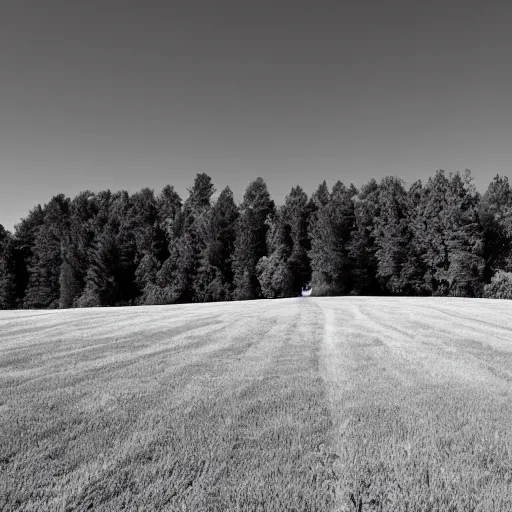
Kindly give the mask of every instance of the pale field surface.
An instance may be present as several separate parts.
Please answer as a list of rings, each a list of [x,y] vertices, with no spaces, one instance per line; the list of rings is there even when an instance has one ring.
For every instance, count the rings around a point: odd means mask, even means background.
[[[512,301],[472,299],[344,297],[340,298],[308,298],[196,305],[44,311],[0,312],[0,510],[53,511],[81,510],[258,511],[512,511]]]

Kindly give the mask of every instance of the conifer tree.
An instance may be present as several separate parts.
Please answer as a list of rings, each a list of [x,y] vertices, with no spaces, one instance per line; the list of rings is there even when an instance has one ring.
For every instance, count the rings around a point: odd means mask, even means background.
[[[291,286],[293,295],[299,294],[303,285],[311,280],[312,271],[308,255],[308,252],[311,248],[311,241],[308,232],[311,210],[308,204],[308,199],[306,194],[300,186],[295,186],[291,191],[286,198],[283,213],[284,220],[290,231],[290,237],[292,244],[290,254],[287,260],[287,264],[292,278]]]
[[[311,197],[310,201],[315,207],[317,209],[324,207],[329,202],[330,198],[330,193],[325,179],[318,187]]]
[[[140,293],[135,280],[135,274],[137,267],[137,244],[130,221],[131,200],[127,191],[120,191],[112,196],[100,209],[106,216],[99,225],[100,230],[95,235],[84,291],[78,302],[79,306],[118,306],[135,304]],[[104,210],[108,208],[108,213]]]
[[[425,269],[424,276],[424,287],[429,295],[448,295],[448,273],[449,262],[448,247],[446,243],[445,222],[447,205],[446,198],[449,193],[450,181],[445,175],[444,171],[439,170],[429,179],[421,190],[421,196],[416,208],[416,220],[413,226],[415,244],[418,250]]]
[[[426,264],[421,256],[422,252],[421,245],[415,236],[416,229],[415,226],[419,223],[423,222],[418,208],[422,197],[423,186],[421,181],[419,180],[412,184],[407,192],[406,202],[407,201],[406,213],[407,233],[408,240],[407,243],[407,252],[406,259],[401,268],[401,293],[408,295],[418,296],[429,295],[429,290],[425,283],[425,277],[427,270]]]
[[[483,256],[485,260],[484,281],[488,283],[494,273],[500,270],[508,272],[512,271],[512,228],[512,191],[507,177],[496,175],[481,199],[479,215],[483,233],[484,245]]]
[[[275,208],[274,202],[271,198],[266,184],[260,176],[247,187],[240,209],[240,214],[237,224],[233,260],[234,285],[235,283],[234,298],[240,300],[256,298],[261,297],[261,288],[257,276],[256,266],[259,261],[263,256],[267,256],[267,244],[266,237],[269,226],[266,222],[268,216],[274,212]]]
[[[158,214],[159,224],[165,235],[168,245],[174,242],[181,232],[181,220],[182,206],[183,206],[181,198],[171,185],[166,185],[160,194],[157,198]]]
[[[178,259],[177,243],[182,233],[182,200],[172,186],[166,185],[156,200],[158,212],[158,224],[155,232],[156,240],[153,253],[145,257],[141,262],[136,277],[140,287],[145,281],[141,302],[145,304],[168,304],[178,302],[179,295],[176,285],[177,259]]]
[[[221,193],[214,205],[203,215],[199,224],[200,235],[204,243],[203,249],[200,256],[200,263],[194,285],[194,289],[196,300],[201,301],[229,300],[232,296],[233,280],[233,273],[231,267],[231,257],[233,252],[235,237],[235,227],[238,216],[238,210],[234,202],[233,194],[230,188],[226,187]]]
[[[59,280],[60,286],[60,293],[59,308],[65,308],[73,307],[85,288],[86,275],[89,268],[96,230],[96,219],[99,209],[97,198],[91,191],[82,191],[70,202],[69,229],[64,238],[62,250],[62,262]]]
[[[6,231],[0,223],[0,309],[15,309],[17,305],[16,296],[16,279],[15,270],[14,247],[14,241],[10,232]]]
[[[60,272],[63,259],[62,254],[64,243],[68,230],[70,200],[60,193],[51,199],[44,209],[44,221],[37,229],[32,250],[32,256],[29,263],[29,280],[24,302],[26,308],[58,308],[60,296]]]
[[[446,244],[448,252],[449,266],[447,275],[450,295],[474,297],[481,296],[482,290],[483,272],[485,265],[485,261],[483,257],[484,241],[483,233],[478,214],[480,197],[474,186],[470,171],[466,170],[463,174],[457,173],[451,176],[445,219]]]
[[[402,180],[394,177],[385,177],[379,185],[379,192],[377,200],[379,205],[379,215],[374,218],[374,227],[372,235],[375,241],[377,265],[377,276],[383,289],[391,293],[401,293],[407,288],[406,278],[401,274],[408,257],[408,251],[411,237],[408,224],[409,218],[407,194]]]
[[[414,235],[426,269],[424,278],[426,287],[432,295],[453,295],[480,296],[485,263],[483,256],[483,235],[479,221],[479,197],[472,183],[470,172],[466,171],[463,175],[459,173],[446,177],[443,171],[438,171],[433,178],[429,179],[423,190],[417,208],[418,214],[414,229]]]
[[[267,237],[267,247],[268,255],[261,257],[256,266],[256,273],[260,287],[262,297],[267,298],[279,298],[293,296],[293,278],[288,265],[288,260],[291,254],[293,247],[293,241],[291,237],[291,228],[286,219],[284,206],[280,206],[272,213],[267,218],[265,222],[268,226]]]
[[[343,294],[349,292],[352,287],[349,253],[351,234],[355,226],[355,219],[353,198],[357,192],[353,184],[348,188],[339,180],[333,187],[328,203],[320,204],[319,210],[314,213],[310,224],[309,233],[311,240],[311,249],[309,253],[313,274],[312,281],[314,293],[321,295]]]
[[[261,257],[257,266],[257,273],[263,296],[269,298],[297,296],[303,285],[311,279],[311,268],[307,252],[310,248],[310,240],[308,234],[308,227],[311,208],[307,196],[300,186],[292,188],[285,200],[285,204],[267,218],[269,229],[267,233],[267,244],[269,255]]]
[[[39,227],[44,223],[44,212],[42,206],[37,204],[29,213],[27,217],[23,219],[15,226],[14,239],[14,257],[16,280],[16,301],[17,307],[23,307],[30,276],[29,267],[31,261],[34,255],[33,252],[36,237]]]
[[[378,248],[375,243],[374,234],[374,226],[376,217],[380,215],[379,204],[379,188],[376,180],[372,179],[358,191],[360,192],[353,195],[355,224],[350,234],[350,241],[348,245],[348,252],[351,271],[353,293],[364,295],[380,295],[382,291],[377,275],[378,271],[378,261],[376,255]]]
[[[198,274],[201,262],[201,255],[205,249],[206,241],[203,236],[204,231],[200,228],[209,214],[211,199],[215,191],[214,185],[211,181],[211,177],[204,173],[196,175],[193,186],[189,191],[189,196],[183,205],[180,230],[179,234],[174,245],[170,250],[170,260],[163,270],[163,274],[172,270],[172,274],[160,275],[160,282],[165,283],[168,288],[165,294],[175,302],[190,302],[200,300],[195,294],[194,282]]]

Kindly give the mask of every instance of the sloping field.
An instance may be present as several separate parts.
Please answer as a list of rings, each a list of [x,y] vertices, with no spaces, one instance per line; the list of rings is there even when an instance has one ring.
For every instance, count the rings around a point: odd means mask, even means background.
[[[252,511],[512,511],[512,302],[474,299],[376,298],[343,297],[174,306],[50,311],[0,312],[0,510],[55,511],[87,510]]]

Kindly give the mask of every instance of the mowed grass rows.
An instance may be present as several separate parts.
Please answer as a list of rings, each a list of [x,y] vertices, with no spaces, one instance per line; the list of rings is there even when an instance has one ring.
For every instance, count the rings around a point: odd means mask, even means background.
[[[338,447],[339,458],[335,469],[340,478],[336,503],[339,510],[388,511],[453,511],[512,511],[512,321],[510,305],[506,301],[450,299],[355,298],[341,307],[339,300],[324,299],[322,306],[332,324],[325,347],[326,381],[330,387],[334,427],[331,445]]]
[[[512,507],[512,309],[506,301],[449,299],[347,298],[317,298],[178,306],[27,312],[0,312],[0,510],[321,511],[511,511]]]
[[[2,319],[0,395],[0,510],[328,510],[334,498],[334,479],[326,440],[331,427],[323,382],[318,371],[322,319],[301,310],[300,304],[275,304],[270,307],[254,304],[99,310],[4,315]]]

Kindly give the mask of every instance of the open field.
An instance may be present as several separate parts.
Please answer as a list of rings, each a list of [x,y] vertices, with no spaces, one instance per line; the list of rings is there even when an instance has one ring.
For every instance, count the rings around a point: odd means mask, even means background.
[[[172,306],[75,310],[0,312],[0,510],[55,511],[87,510],[252,511],[512,511],[512,302],[474,299],[340,297]]]

